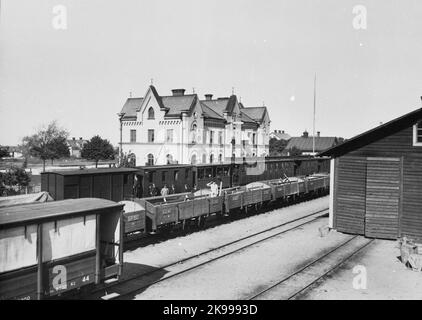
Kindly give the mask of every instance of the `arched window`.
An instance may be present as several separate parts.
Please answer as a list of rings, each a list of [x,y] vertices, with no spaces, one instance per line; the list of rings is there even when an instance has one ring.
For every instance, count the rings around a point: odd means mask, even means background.
[[[193,123],[191,127],[190,134],[190,139],[192,143],[195,143],[196,141],[197,131],[197,127],[196,123]]]
[[[219,154],[218,162],[219,161],[221,164],[222,160],[222,154]]]
[[[196,164],[196,160],[197,162],[196,158],[196,154],[193,154],[191,158],[191,163],[192,165]]]
[[[167,164],[172,164],[173,162],[173,156],[171,154],[167,154],[166,158],[167,160]]]
[[[150,107],[148,110],[148,119],[155,119],[155,113],[153,107]]]
[[[202,163],[206,163],[206,154],[203,154],[202,157]]]
[[[154,158],[153,154],[148,154],[147,158],[148,160],[147,164],[150,165],[154,165]]]
[[[209,160],[210,164],[212,164],[214,159],[214,155],[212,153],[210,156],[210,162]]]

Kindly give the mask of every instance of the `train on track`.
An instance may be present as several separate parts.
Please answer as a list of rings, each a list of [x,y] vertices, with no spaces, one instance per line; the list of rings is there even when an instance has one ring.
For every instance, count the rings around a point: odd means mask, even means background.
[[[55,201],[0,207],[0,299],[27,299],[53,297],[74,289],[81,289],[98,285],[107,278],[119,276],[122,271],[124,241],[141,237],[147,237],[153,233],[191,225],[202,226],[211,215],[229,215],[308,196],[326,194],[329,189],[329,159],[301,158],[293,158],[239,163],[187,166],[154,166],[130,168],[91,169],[49,172],[42,174],[42,190],[47,191]],[[158,187],[177,185],[176,192],[165,196],[148,196],[148,187],[154,184]],[[203,187],[212,181],[219,185],[217,191],[213,193]],[[198,187],[182,193],[188,184]]]

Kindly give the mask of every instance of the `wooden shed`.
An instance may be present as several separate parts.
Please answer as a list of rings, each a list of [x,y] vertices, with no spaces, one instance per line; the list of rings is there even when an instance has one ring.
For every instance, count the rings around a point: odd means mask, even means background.
[[[117,202],[133,196],[134,178],[134,173],[139,170],[131,168],[110,168],[102,169],[97,169],[66,170],[45,172],[41,174],[41,190],[46,191],[56,200],[83,198],[91,197],[112,200]]]
[[[330,207],[330,227],[342,232],[363,235],[374,238],[394,239],[405,236],[417,240],[422,240],[422,109],[418,109],[355,137],[338,146],[327,150],[319,155],[326,156],[331,156]]]

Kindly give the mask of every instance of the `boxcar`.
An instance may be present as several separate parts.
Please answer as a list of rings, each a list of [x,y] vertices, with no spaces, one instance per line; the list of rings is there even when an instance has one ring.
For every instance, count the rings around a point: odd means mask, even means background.
[[[139,199],[133,199],[131,201],[126,200],[118,202],[124,205],[124,211],[123,215],[124,221],[124,236],[132,238],[136,236],[145,234],[146,230],[146,215],[145,208],[143,203],[141,203]]]
[[[69,170],[54,171],[46,172],[41,174],[41,187],[42,191],[47,191],[56,200],[83,198],[101,198],[115,201],[117,202],[132,197],[134,188],[134,174],[138,170],[130,168],[110,168],[104,169],[91,169]]]
[[[123,256],[122,245],[122,205],[108,200],[87,198],[81,199],[57,201],[0,208],[0,299],[39,299],[55,296],[70,290],[96,284],[107,278],[120,275],[122,271]]]
[[[194,179],[193,168],[191,165],[161,165],[159,166],[145,166],[137,167],[136,178],[136,186],[135,197],[140,198],[154,196],[149,193],[150,190],[150,186],[154,185],[158,196],[162,187],[166,184],[172,193],[171,187],[174,186],[174,194],[190,191],[196,183]],[[187,185],[187,190],[185,189],[185,185]]]

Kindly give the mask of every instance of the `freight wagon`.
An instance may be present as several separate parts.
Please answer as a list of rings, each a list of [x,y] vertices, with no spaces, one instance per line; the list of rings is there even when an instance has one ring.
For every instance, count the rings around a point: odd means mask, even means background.
[[[123,260],[123,232],[122,213],[123,205],[107,200],[86,198],[80,199],[68,200],[29,204],[0,208],[0,299],[25,299],[23,300],[50,298],[72,290],[100,284],[104,279],[121,276]]]

